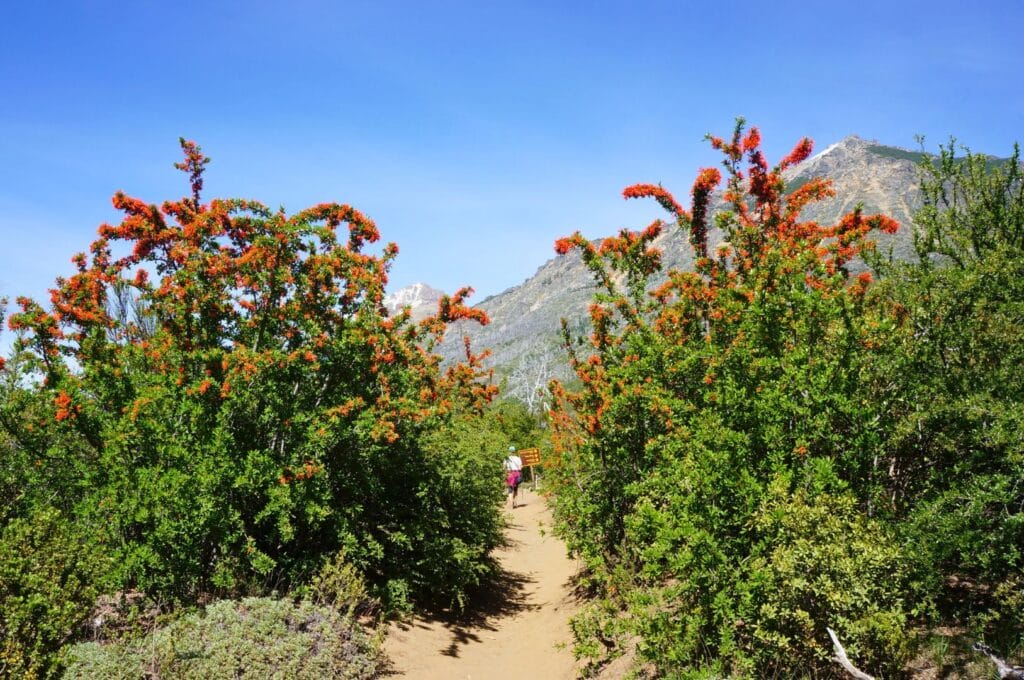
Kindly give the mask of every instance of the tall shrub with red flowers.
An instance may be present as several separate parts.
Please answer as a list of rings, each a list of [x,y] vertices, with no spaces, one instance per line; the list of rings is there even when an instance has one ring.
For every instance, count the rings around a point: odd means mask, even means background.
[[[574,621],[579,654],[597,661],[619,644],[634,643],[639,657],[665,676],[778,675],[824,671],[831,664],[826,626],[837,628],[872,669],[899,667],[906,615],[899,585],[906,569],[889,531],[870,515],[872,502],[884,496],[871,463],[881,437],[876,405],[867,399],[862,372],[892,325],[884,316],[868,312],[865,300],[872,276],[852,269],[872,246],[870,232],[898,228],[891,218],[854,211],[830,226],[799,218],[804,205],[833,193],[828,183],[817,179],[787,193],[782,172],[811,154],[811,141],[803,140],[774,168],[764,158],[757,129],[746,130],[741,120],[730,139],[710,137],[711,145],[722,152],[724,169],[702,168],[692,188],[688,211],[663,187],[639,184],[625,189],[625,198],[655,198],[670,219],[593,243],[578,233],[556,242],[557,252],[578,251],[600,287],[591,309],[592,333],[585,351],[566,333],[566,346],[579,383],[551,385],[557,402],[550,415],[558,460],[552,467],[558,525],[570,548],[584,559],[598,601]],[[693,271],[662,271],[657,240],[666,228],[683,229],[696,253]]]
[[[480,412],[494,395],[477,357],[467,348],[466,362],[443,369],[431,349],[454,319],[469,318],[487,324],[486,316],[465,306],[468,288],[442,300],[437,315],[415,324],[406,314],[388,315],[382,299],[396,245],[376,246],[380,233],[372,220],[348,205],[324,203],[290,215],[249,199],[202,199],[203,171],[208,161],[196,144],[182,140],[185,160],[176,166],[189,176],[190,195],[157,205],[117,192],[112,203],[125,215],[119,224],[103,224],[88,251],[75,257],[76,272],[57,281],[48,307],[22,297],[8,324],[20,334],[19,398],[5,400],[3,425],[35,467],[29,482],[37,491],[51,484],[62,509],[82,522],[102,524],[108,548],[117,557],[116,584],[166,599],[186,600],[300,585],[339,551],[390,599],[456,599],[488,570],[487,554],[500,535],[495,503],[501,491],[485,458],[438,449],[436,433]]]

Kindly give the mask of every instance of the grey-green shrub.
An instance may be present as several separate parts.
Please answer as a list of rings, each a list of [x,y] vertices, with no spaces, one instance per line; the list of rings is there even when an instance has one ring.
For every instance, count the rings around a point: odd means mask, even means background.
[[[71,648],[66,679],[165,677],[202,680],[219,677],[264,679],[338,678],[353,680],[373,677],[380,665],[381,655],[376,641],[354,621],[333,609],[309,603],[267,598],[247,598],[240,601],[219,601],[208,606],[204,613],[190,614],[145,637],[124,643],[82,643]]]

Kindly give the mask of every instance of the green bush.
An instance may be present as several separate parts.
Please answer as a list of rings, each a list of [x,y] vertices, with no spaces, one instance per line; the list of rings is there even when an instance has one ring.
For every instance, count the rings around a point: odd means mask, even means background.
[[[53,509],[39,509],[22,518],[16,518],[5,524],[0,535],[0,677],[49,677],[60,670],[62,647],[77,634],[78,630],[87,619],[98,595],[102,593],[113,564],[107,547],[99,544],[95,536],[84,532],[83,528],[69,522],[67,517]]]
[[[587,634],[577,652],[598,660],[605,651],[596,641],[639,639],[638,656],[669,676],[688,673],[753,677],[827,674],[832,662],[826,626],[839,630],[852,658],[877,671],[893,673],[907,657],[910,639],[903,599],[908,579],[906,559],[885,526],[864,516],[851,494],[826,490],[839,484],[828,468],[807,471],[796,486],[783,475],[764,485],[735,469],[740,450],[721,429],[707,432],[703,445],[691,442],[653,472],[640,487],[634,511],[626,519],[625,544],[632,554],[607,577],[625,612],[602,619],[600,607],[576,624],[576,635]]]
[[[339,552],[334,558],[326,563],[312,580],[308,588],[312,600],[317,604],[330,607],[349,617],[372,612],[378,604],[369,594],[365,580],[360,572],[346,560],[343,552]]]
[[[878,299],[899,322],[892,335],[891,349],[874,368],[877,383],[890,388],[879,396],[892,406],[881,414],[885,432],[883,469],[887,469],[893,523],[909,553],[915,579],[935,603],[941,620],[1010,649],[1024,634],[1024,624],[1008,584],[1020,583],[1024,572],[1024,406],[1024,186],[1024,169],[1016,146],[1010,158],[996,163],[992,158],[967,151],[961,156],[952,142],[921,162],[923,207],[915,214],[914,232],[918,263],[879,263],[887,279]]]
[[[372,592],[402,607],[405,601],[458,600],[489,566],[487,556],[497,539],[498,508],[477,480],[492,478],[477,459],[463,460],[458,445],[443,451],[429,438],[483,412],[494,392],[476,356],[442,370],[433,348],[454,319],[487,320],[464,303],[468,289],[441,299],[437,315],[415,323],[405,311],[389,316],[383,304],[385,284],[397,247],[392,243],[372,253],[380,234],[372,221],[348,205],[321,204],[290,216],[248,199],[200,199],[205,158],[196,144],[182,141],[191,195],[158,206],[118,193],[113,202],[125,215],[118,225],[104,225],[87,252],[74,257],[76,273],[57,280],[48,308],[22,297],[8,324],[20,334],[15,346],[22,359],[10,365],[0,417],[25,474],[0,469],[0,494],[23,493],[29,501],[56,493],[70,522],[103,526],[110,532],[116,590],[139,590],[160,601],[179,604],[301,587],[340,551],[363,574]]]
[[[406,529],[411,535],[420,536],[425,532],[434,531],[429,552],[433,559],[423,562],[424,579],[435,584],[434,603],[441,606],[464,607],[469,592],[478,588],[495,571],[490,551],[504,540],[502,532],[504,526],[501,514],[495,512],[504,494],[501,463],[505,455],[504,438],[492,413],[485,418],[460,418],[426,437],[425,446],[435,471],[428,489],[424,490],[425,511],[433,516],[410,521]]]
[[[766,548],[747,563],[741,581],[737,583],[738,600],[750,607],[749,643],[755,669],[802,668],[810,675],[826,674],[832,666],[830,645],[824,626],[837,630],[854,664],[889,677],[898,673],[910,650],[904,601],[907,577],[906,559],[883,525],[862,515],[853,496],[811,495],[802,490],[790,494],[786,484],[774,486],[755,518],[758,542]]]
[[[215,677],[301,679],[340,678],[354,680],[373,677],[380,668],[381,657],[377,642],[351,619],[330,608],[303,602],[265,598],[248,598],[240,601],[219,601],[208,606],[204,613],[187,615],[143,638],[121,643],[82,643],[71,647],[66,678],[98,679],[160,677],[204,680]]]
[[[714,167],[699,171],[688,212],[660,185],[637,185],[624,190],[626,198],[653,197],[689,235],[695,254],[693,270],[660,274],[660,252],[653,246],[665,223],[591,243],[578,233],[555,243],[558,252],[578,251],[599,285],[591,310],[590,356],[566,329],[566,347],[579,383],[571,387],[553,383],[552,430],[558,530],[588,567],[587,582],[598,599],[574,623],[578,653],[598,663],[626,643],[656,672],[679,677],[822,675],[835,672],[825,626],[836,628],[854,659],[869,672],[898,676],[920,626],[953,625],[1012,649],[1021,629],[1016,590],[1024,565],[1024,420],[1024,171],[1017,151],[1003,164],[970,154],[956,159],[952,147],[922,158],[922,208],[915,217],[916,263],[885,262],[868,237],[873,229],[895,232],[895,221],[856,210],[830,227],[800,220],[800,209],[832,192],[827,182],[813,178],[787,188],[781,173],[812,151],[806,139],[774,169],[764,160],[758,133],[739,123],[731,139],[710,138],[725,157],[725,206],[712,217],[724,240],[713,249],[709,243],[711,196],[723,179]],[[859,257],[878,269],[852,276],[849,265]]]

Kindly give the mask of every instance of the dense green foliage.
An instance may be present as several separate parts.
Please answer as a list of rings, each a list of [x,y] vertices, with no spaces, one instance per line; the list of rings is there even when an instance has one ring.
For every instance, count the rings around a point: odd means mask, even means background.
[[[204,613],[188,615],[138,640],[115,644],[81,643],[71,648],[69,665],[64,677],[72,679],[164,677],[202,680],[227,677],[260,680],[274,678],[360,680],[376,676],[381,662],[378,646],[360,627],[331,608],[270,598],[246,598],[239,601],[220,601],[207,606]]]
[[[881,268],[887,277],[884,299],[892,315],[900,320],[900,330],[882,368],[889,374],[885,395],[889,403],[886,449],[889,455],[892,499],[904,539],[914,557],[921,579],[931,585],[941,607],[958,622],[1007,649],[1020,644],[1022,628],[1020,613],[1024,583],[1024,374],[1024,179],[1017,148],[1008,162],[992,163],[989,157],[970,153],[958,158],[952,143],[922,167],[924,207],[916,214],[915,241],[920,263],[891,263]]]
[[[927,158],[927,154],[923,152],[916,152],[894,147],[875,144],[868,147],[869,151],[879,156],[900,160],[908,160],[918,164]]]
[[[96,540],[96,533],[73,523],[53,508],[40,508],[23,517],[15,517],[6,523],[0,535],[0,677],[31,677],[44,675],[91,610],[97,598],[110,583],[108,573],[115,565]]]
[[[594,243],[575,235],[556,244],[558,251],[579,250],[601,288],[592,308],[592,354],[580,357],[567,333],[567,346],[582,387],[552,386],[559,403],[551,413],[558,453],[556,507],[561,534],[586,563],[596,602],[574,622],[579,654],[597,663],[632,642],[640,662],[663,676],[821,676],[834,672],[826,626],[837,629],[853,659],[876,674],[895,676],[913,649],[912,628],[938,622],[973,623],[979,635],[1019,641],[1023,624],[1006,609],[1019,603],[1022,563],[1021,355],[1022,292],[1021,185],[1017,160],[995,171],[981,159],[954,160],[950,150],[925,169],[925,204],[916,226],[922,263],[882,265],[867,237],[872,229],[895,229],[889,218],[852,213],[830,227],[799,220],[802,206],[832,191],[826,183],[813,180],[787,192],[781,171],[811,152],[806,140],[772,170],[762,158],[756,129],[745,135],[740,124],[731,140],[711,139],[725,155],[727,209],[714,217],[723,239],[714,249],[708,242],[710,192],[721,182],[717,169],[703,169],[693,188],[692,210],[684,211],[662,187],[639,185],[625,190],[626,197],[654,197],[690,235],[697,256],[695,272],[667,272],[667,282],[648,294],[649,281],[660,271],[659,251],[650,246],[663,224]],[[886,277],[881,287],[868,272],[852,277],[847,265],[857,257],[876,262]],[[950,591],[966,579],[971,598]]]
[[[455,318],[488,320],[463,304],[466,290],[442,299],[437,315],[415,324],[405,312],[389,317],[382,303],[388,268],[398,249],[390,243],[379,256],[366,251],[379,237],[374,223],[347,205],[323,204],[290,216],[250,200],[199,200],[205,159],[194,144],[182,142],[193,195],[158,207],[118,193],[113,204],[126,214],[121,224],[100,226],[100,238],[74,260],[78,272],[58,281],[48,309],[22,298],[9,324],[18,334],[15,356],[2,367],[0,492],[5,496],[1,596],[11,609],[4,623],[4,639],[47,667],[46,655],[72,637],[98,591],[142,591],[154,601],[185,606],[212,598],[300,589],[339,554],[366,579],[373,594],[390,607],[458,603],[492,569],[488,554],[501,538],[499,452],[482,417],[493,394],[476,355],[443,370],[432,349]],[[39,553],[25,559],[14,546]],[[51,536],[38,527],[61,525]]]

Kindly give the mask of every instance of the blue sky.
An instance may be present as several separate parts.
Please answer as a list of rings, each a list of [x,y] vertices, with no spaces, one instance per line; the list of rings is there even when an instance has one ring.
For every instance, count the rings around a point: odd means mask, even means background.
[[[211,158],[205,196],[249,196],[292,212],[323,200],[350,203],[374,218],[386,238],[402,248],[391,278],[395,288],[421,280],[449,291],[472,284],[481,298],[522,282],[553,254],[553,240],[578,228],[591,237],[645,224],[659,214],[655,205],[623,201],[620,189],[635,182],[660,182],[684,199],[698,167],[718,162],[702,140],[705,133],[727,134],[738,114],[760,127],[773,160],[806,134],[821,148],[850,133],[909,148],[920,133],[933,145],[953,135],[976,150],[1004,156],[1022,135],[1024,119],[1024,2],[1005,1],[693,3],[517,2],[119,2],[7,2],[0,28],[0,295],[43,295],[55,276],[71,272],[69,257],[89,244],[99,223],[117,219],[109,198],[118,188],[153,203],[187,193],[185,178],[173,169],[179,135],[197,140]]]

